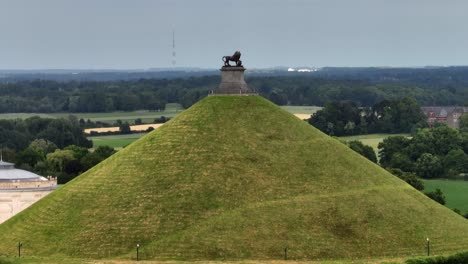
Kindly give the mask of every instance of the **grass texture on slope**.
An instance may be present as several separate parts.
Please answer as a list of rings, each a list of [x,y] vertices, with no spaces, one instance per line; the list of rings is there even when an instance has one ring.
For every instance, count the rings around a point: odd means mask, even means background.
[[[403,256],[424,254],[426,236],[432,240],[432,250],[435,254],[466,249],[468,245],[468,222],[447,208],[439,205],[369,161],[285,111],[259,96],[210,96],[199,102],[160,128],[148,134],[11,219],[0,226],[0,252],[9,255],[16,254],[15,244],[22,240],[24,249],[28,254],[37,256],[60,255],[78,258],[132,258],[136,243],[140,244],[141,257],[145,259],[174,259],[197,260],[220,259],[282,259],[286,246],[291,259],[345,259],[388,256]]]

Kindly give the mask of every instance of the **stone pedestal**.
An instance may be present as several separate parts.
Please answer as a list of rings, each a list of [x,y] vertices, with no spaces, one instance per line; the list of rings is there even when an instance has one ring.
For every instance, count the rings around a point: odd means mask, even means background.
[[[244,79],[244,74],[245,68],[241,66],[235,66],[227,67],[225,66],[220,69],[221,73],[221,82],[217,88],[213,92],[213,94],[224,95],[248,95],[254,93],[248,86]]]

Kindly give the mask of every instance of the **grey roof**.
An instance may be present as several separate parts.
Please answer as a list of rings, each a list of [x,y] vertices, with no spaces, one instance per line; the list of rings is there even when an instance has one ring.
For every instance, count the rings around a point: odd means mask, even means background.
[[[13,163],[6,162],[0,159],[0,181],[46,181],[47,179],[34,173],[27,171],[15,168]]]
[[[14,167],[14,164],[13,163],[9,163],[4,161],[1,159],[0,160],[0,169],[9,168]]]

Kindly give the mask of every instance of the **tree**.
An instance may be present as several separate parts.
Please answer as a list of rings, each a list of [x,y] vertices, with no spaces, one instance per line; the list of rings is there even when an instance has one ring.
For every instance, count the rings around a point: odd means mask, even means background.
[[[394,175],[395,175],[409,184],[416,189],[420,191],[424,190],[424,183],[418,178],[416,174],[402,171],[402,170],[394,168],[389,169],[387,170]]]
[[[45,160],[45,154],[41,151],[31,147],[29,147],[21,151],[16,154],[16,164],[19,166],[23,164],[26,164],[30,166],[30,167],[34,167],[39,161],[41,161]]]
[[[355,103],[347,101],[341,102],[335,102],[327,103],[323,109],[318,111],[312,115],[308,121],[309,123],[323,132],[328,134],[338,136],[347,135],[351,135],[356,133],[356,127],[359,126],[361,119],[361,112]]]
[[[445,125],[441,125],[437,127],[432,129],[432,131],[434,142],[434,154],[441,155],[446,155],[450,151],[455,149],[459,149],[462,141],[462,138],[458,130],[449,127]]]
[[[57,147],[53,142],[40,138],[32,141],[29,146],[30,147],[36,150],[41,151],[45,154],[51,153],[57,149]]]
[[[129,134],[131,133],[131,129],[130,126],[128,122],[123,122],[125,123],[122,123],[119,127],[120,132],[123,134]]]
[[[403,136],[391,136],[387,138],[386,138],[381,142],[378,145],[380,162],[383,167],[392,167],[391,162],[392,158],[395,153],[401,153],[410,143],[410,139],[407,138]]]
[[[439,158],[429,153],[425,153],[421,155],[421,157],[417,160],[416,165],[416,174],[424,178],[432,178],[439,177],[441,176],[443,171],[441,162]]]
[[[375,163],[377,163],[377,158],[375,153],[372,147],[365,145],[360,141],[356,140],[351,141],[347,142],[347,145],[353,150],[365,157],[371,161]]]
[[[464,152],[468,154],[468,132],[465,132],[461,133],[461,145],[460,143],[461,148]]]
[[[74,155],[73,151],[69,150],[62,150],[58,149],[51,153],[47,154],[47,162],[51,165],[52,169],[59,172],[63,172],[65,167],[66,163],[72,160],[74,160]]]
[[[161,117],[154,119],[154,123],[164,123],[170,120],[171,119],[164,116],[161,116]]]
[[[444,157],[442,161],[443,167],[446,173],[450,170],[451,170],[456,174],[458,174],[464,172],[468,172],[468,156],[463,150],[459,149],[453,149]]]
[[[396,125],[394,132],[398,132],[401,133],[405,132],[407,133],[412,131],[416,128],[427,127],[425,114],[422,111],[420,106],[414,98],[406,97],[400,100],[392,101],[392,105],[393,121]]]
[[[96,148],[94,152],[90,152],[85,156],[81,159],[81,163],[85,171],[91,168],[110,156],[114,154],[116,152],[112,147],[106,146],[100,146]]]
[[[445,205],[446,201],[445,195],[443,193],[438,187],[435,191],[431,192],[424,193],[428,196],[428,197],[439,203],[443,205]]]
[[[87,139],[82,129],[79,124],[78,120],[75,122],[69,119],[65,119],[51,119],[46,128],[46,129],[39,131],[36,136],[38,138],[42,138],[51,141],[56,144],[59,148],[63,148],[69,145],[76,145],[86,147],[92,147],[92,142]]]
[[[70,150],[73,152],[73,156],[75,160],[79,160],[83,157],[89,153],[89,152],[88,148],[78,146],[74,145],[70,145],[66,147],[65,146],[64,150]]]
[[[406,153],[397,152],[392,155],[390,162],[386,165],[386,166],[390,168],[397,168],[402,170],[406,172],[413,172],[414,170],[414,164],[406,154]]]
[[[94,152],[90,152],[85,156],[80,161],[83,166],[84,171],[88,170],[102,161],[102,157],[98,154]]]
[[[435,154],[434,143],[435,139],[431,129],[422,129],[415,135],[413,137],[410,141],[409,139],[408,145],[405,149],[405,151],[407,155],[412,161],[416,161],[423,153],[428,153]]]
[[[459,128],[461,132],[468,132],[468,114],[466,113],[462,115],[459,120]]]
[[[348,121],[344,127],[344,130],[345,134],[349,135],[353,135],[354,133],[354,131],[356,127],[355,123],[351,121]]]
[[[136,125],[140,125],[144,123],[143,122],[141,118],[138,118],[134,120],[134,124]]]
[[[112,147],[108,146],[98,146],[95,150],[94,152],[100,156],[101,158],[105,159],[117,152]]]

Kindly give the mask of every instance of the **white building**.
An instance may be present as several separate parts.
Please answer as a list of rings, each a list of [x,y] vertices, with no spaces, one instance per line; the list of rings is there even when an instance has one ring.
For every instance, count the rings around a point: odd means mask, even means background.
[[[36,202],[57,188],[57,179],[50,177],[46,178],[27,171],[15,168],[13,163],[4,162],[2,158],[0,158],[0,223],[2,223],[8,219]]]

